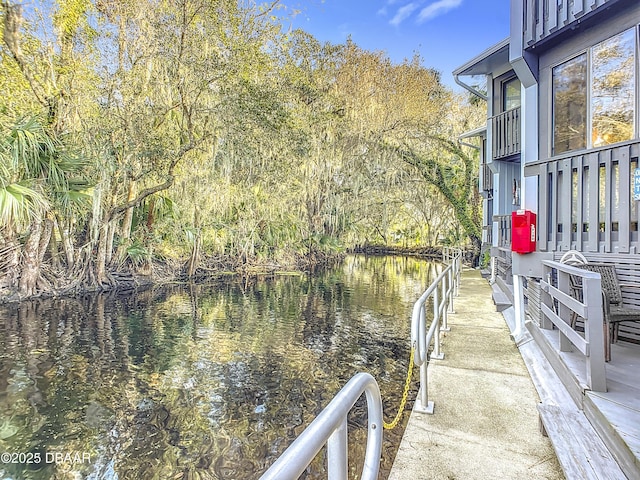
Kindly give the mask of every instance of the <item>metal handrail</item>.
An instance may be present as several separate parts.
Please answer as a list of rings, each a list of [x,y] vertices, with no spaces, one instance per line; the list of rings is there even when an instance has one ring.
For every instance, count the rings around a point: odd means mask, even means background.
[[[448,330],[448,313],[453,313],[453,298],[458,295],[460,279],[462,251],[456,248],[444,247],[443,252],[443,261],[449,264],[438,276],[415,303],[412,311],[411,330],[411,344],[415,347],[414,364],[420,366],[420,390],[413,409],[422,413],[433,413],[434,403],[428,400],[428,364],[430,359],[443,359],[444,355],[440,352],[440,330]],[[433,301],[433,317],[428,332],[426,326],[426,305],[430,297]],[[433,352],[429,356],[429,348],[433,342]]]
[[[363,470],[361,480],[377,480],[382,450],[383,424],[382,402],[378,384],[369,373],[358,373],[344,386],[327,406],[260,478],[260,480],[291,480],[299,478],[325,444],[327,445],[327,460],[328,478],[334,480],[346,480],[348,475],[348,456],[347,415],[362,393],[366,394],[368,410],[368,429],[366,450]],[[462,252],[459,248],[443,247],[443,262],[448,265],[415,303],[412,314],[411,344],[415,347],[413,362],[420,367],[420,379],[421,387],[418,400],[424,405],[431,405],[431,412],[416,405],[418,411],[433,413],[433,402],[428,402],[427,393],[427,377],[428,351],[430,344],[434,340],[434,352],[429,358],[444,357],[440,354],[439,331],[447,329],[447,314],[453,312],[453,298],[458,295],[460,280]],[[434,316],[429,332],[425,334],[426,326],[425,304],[431,296],[434,300]]]
[[[285,451],[267,471],[261,476],[261,480],[281,480],[298,479],[325,444],[327,445],[328,479],[346,480],[348,476],[348,460],[347,415],[362,393],[366,394],[368,410],[368,432],[364,465],[361,480],[375,480],[378,474],[382,448],[383,423],[382,402],[379,387],[374,378],[369,373],[358,373],[346,384],[316,418]]]

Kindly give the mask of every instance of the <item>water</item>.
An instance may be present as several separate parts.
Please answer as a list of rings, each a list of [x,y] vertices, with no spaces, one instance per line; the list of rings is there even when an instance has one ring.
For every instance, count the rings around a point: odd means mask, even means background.
[[[387,422],[396,414],[409,361],[409,318],[412,304],[429,283],[435,266],[412,258],[351,256],[339,267],[315,276],[292,275],[246,281],[234,278],[211,285],[175,285],[127,295],[95,295],[74,299],[36,301],[0,309],[0,479],[257,479],[357,371],[371,372],[380,384]],[[361,398],[349,420],[351,478],[357,478],[362,464],[367,405]],[[391,432],[385,431],[382,477],[388,475],[402,431],[400,426]],[[324,478],[323,452],[305,473],[304,478]]]

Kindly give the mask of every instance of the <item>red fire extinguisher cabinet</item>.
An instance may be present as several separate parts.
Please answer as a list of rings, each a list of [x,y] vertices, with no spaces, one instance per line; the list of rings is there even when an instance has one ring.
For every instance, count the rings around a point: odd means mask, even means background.
[[[519,253],[528,253],[536,251],[536,214],[528,210],[518,210],[513,212],[512,213],[512,251]]]

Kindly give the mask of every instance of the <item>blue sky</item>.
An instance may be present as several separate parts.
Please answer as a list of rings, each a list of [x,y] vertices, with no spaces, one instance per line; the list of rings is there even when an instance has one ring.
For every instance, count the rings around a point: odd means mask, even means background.
[[[439,70],[442,74],[443,82],[451,87],[455,86],[451,72],[489,47],[509,36],[509,0],[285,0],[288,9],[294,8],[301,11],[293,20],[293,27],[305,30],[320,40],[343,44],[348,35],[361,47],[370,50],[384,50],[393,61],[400,62],[405,58],[411,58],[416,51],[422,56],[424,65]]]

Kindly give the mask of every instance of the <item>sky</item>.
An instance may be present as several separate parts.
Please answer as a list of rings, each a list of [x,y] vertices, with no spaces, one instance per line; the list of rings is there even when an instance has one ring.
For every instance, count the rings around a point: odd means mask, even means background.
[[[287,8],[301,10],[292,20],[292,27],[303,29],[321,41],[343,44],[349,35],[355,43],[364,49],[385,51],[391,60],[398,63],[419,53],[423,60],[423,66],[441,71],[443,83],[457,91],[461,89],[455,84],[451,72],[495,44],[509,36],[509,0],[286,0]]]

